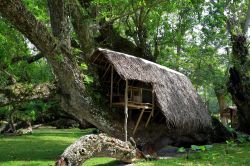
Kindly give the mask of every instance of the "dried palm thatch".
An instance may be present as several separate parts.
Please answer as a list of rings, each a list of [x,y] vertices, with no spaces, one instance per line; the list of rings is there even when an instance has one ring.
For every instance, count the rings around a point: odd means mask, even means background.
[[[93,54],[91,58],[94,63],[98,62],[100,60],[104,60],[111,64],[122,79],[127,80],[136,80],[147,83],[152,83],[153,91],[156,97],[157,104],[160,109],[165,117],[167,126],[172,129],[173,128],[182,132],[187,133],[201,131],[205,129],[210,128],[211,124],[211,119],[205,107],[200,98],[193,87],[189,79],[184,75],[178,72],[168,68],[146,60],[141,58],[136,57],[122,53],[104,49],[98,48]]]

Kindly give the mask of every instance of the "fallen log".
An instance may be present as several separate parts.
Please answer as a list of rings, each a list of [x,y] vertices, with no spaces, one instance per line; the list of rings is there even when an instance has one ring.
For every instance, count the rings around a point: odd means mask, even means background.
[[[97,135],[93,134],[84,136],[79,139],[67,148],[66,149],[56,162],[55,166],[80,166],[88,159],[94,157],[111,157],[126,163],[132,163],[134,159],[141,156],[140,151],[134,146],[129,142],[125,142],[102,133]]]

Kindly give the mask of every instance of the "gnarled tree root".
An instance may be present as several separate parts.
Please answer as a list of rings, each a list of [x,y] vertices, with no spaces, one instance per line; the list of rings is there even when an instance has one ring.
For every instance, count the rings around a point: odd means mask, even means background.
[[[92,157],[111,157],[124,162],[129,163],[133,162],[133,161],[138,155],[140,156],[139,152],[135,146],[134,146],[129,142],[125,142],[115,138],[109,136],[105,134],[101,134],[97,135],[91,134],[92,135],[87,135],[82,137],[68,147],[66,149],[60,157],[56,162],[55,166],[80,166],[88,159]]]

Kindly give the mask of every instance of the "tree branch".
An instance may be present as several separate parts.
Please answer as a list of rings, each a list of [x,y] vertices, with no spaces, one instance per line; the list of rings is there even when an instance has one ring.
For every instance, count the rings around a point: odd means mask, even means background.
[[[31,63],[32,63],[39,60],[40,59],[44,57],[43,54],[39,53],[35,55],[30,57],[31,56],[18,56],[13,58],[12,61],[13,64],[18,62],[21,61],[25,61],[30,64]]]
[[[93,51],[93,45],[94,47],[92,32],[90,29],[91,29],[89,25],[90,18],[84,14],[83,9],[78,0],[69,0],[70,4],[67,5],[69,5],[71,18],[74,29],[77,35],[77,38],[79,42],[81,50],[82,50],[85,57],[83,58],[87,60]]]
[[[58,39],[65,48],[65,49],[70,50],[71,46],[70,29],[69,20],[68,18],[69,12],[64,1],[65,0],[47,0],[49,9],[51,26],[53,35]]]

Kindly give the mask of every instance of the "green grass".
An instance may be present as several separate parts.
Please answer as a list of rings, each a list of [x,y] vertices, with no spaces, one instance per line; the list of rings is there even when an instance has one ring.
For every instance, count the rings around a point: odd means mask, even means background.
[[[91,133],[92,129],[82,131],[78,129],[63,129],[57,130],[50,128],[43,128],[35,130],[34,129],[34,133],[30,135],[18,136],[12,137],[14,136],[8,137],[0,136],[0,166],[45,166],[54,165],[55,160],[64,150],[64,149],[78,138],[83,135]],[[194,153],[190,154],[188,160],[184,157],[172,159],[165,160],[149,161],[141,161],[136,163],[136,166],[163,166],[167,165],[180,166],[205,166],[209,165],[228,166],[235,165],[239,166],[250,165],[250,142],[242,144],[233,146],[224,144],[217,144],[211,149],[207,151],[203,152]],[[85,162],[84,165],[89,166],[116,166],[119,162],[110,158],[94,158]]]
[[[34,130],[33,134],[29,135],[19,136],[0,136],[0,166],[45,166],[54,165],[55,160],[64,150],[64,149],[78,138],[84,135],[91,133],[92,129],[82,131],[78,129],[63,129],[57,130],[50,128],[42,128],[40,129]],[[99,159],[93,159],[86,162],[86,165],[90,166],[95,165],[102,164],[113,165],[117,163],[114,159],[103,158]]]
[[[149,162],[141,162],[136,164],[136,166],[153,166],[157,165],[162,166],[166,165],[177,166],[215,166],[213,165],[220,166],[250,166],[250,142],[245,143],[237,145],[237,144],[232,145],[222,144],[214,144],[212,149],[202,152],[198,152],[189,154],[189,157],[190,158],[186,159],[186,155],[185,153],[184,157],[165,160],[160,160]]]

